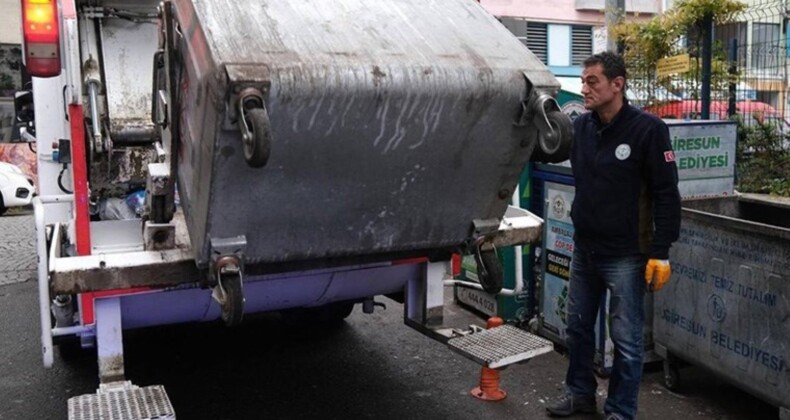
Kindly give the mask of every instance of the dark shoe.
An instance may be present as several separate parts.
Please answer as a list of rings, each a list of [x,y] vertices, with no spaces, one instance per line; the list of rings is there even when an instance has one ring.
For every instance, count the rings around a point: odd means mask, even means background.
[[[546,407],[547,410],[550,416],[557,417],[565,417],[577,413],[594,413],[597,411],[595,398],[591,396],[574,396],[570,393],[566,393],[559,398],[554,404]]]
[[[609,413],[605,415],[605,420],[624,420],[624,417],[616,413]]]

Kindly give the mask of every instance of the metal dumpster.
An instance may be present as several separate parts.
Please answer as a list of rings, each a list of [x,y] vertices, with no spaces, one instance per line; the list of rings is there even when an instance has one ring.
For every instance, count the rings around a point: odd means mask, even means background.
[[[709,369],[741,388],[781,408],[785,417],[790,403],[790,205],[748,196],[684,202],[680,239],[670,250],[673,271],[671,280],[662,291],[654,295],[654,338],[657,352],[666,358],[665,369],[666,383],[670,388],[677,387],[679,378],[675,359],[681,359]]]
[[[178,187],[196,260],[201,267],[210,262],[213,245],[229,238],[240,238],[247,264],[294,263],[353,257],[360,259],[417,253],[424,255],[453,249],[471,238],[473,221],[497,220],[503,215],[519,177],[536,144],[544,144],[543,153],[555,151],[551,128],[538,132],[538,127],[557,127],[562,115],[552,98],[560,86],[545,66],[494,18],[473,1],[375,0],[212,1],[174,1],[176,72],[178,93],[168,105],[178,109]],[[246,142],[245,132],[261,136],[266,144]],[[567,135],[569,128],[556,129]]]

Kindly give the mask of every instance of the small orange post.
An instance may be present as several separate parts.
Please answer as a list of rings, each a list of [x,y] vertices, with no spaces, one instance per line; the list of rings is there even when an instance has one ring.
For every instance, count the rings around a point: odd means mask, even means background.
[[[454,253],[453,255],[452,253],[451,264],[451,273],[453,277],[458,277],[461,273],[461,268],[462,258],[460,254],[456,253]]]
[[[499,382],[500,374],[499,370],[486,367],[482,367],[481,373],[480,384],[471,391],[471,394],[476,398],[487,401],[500,401],[506,399],[507,393],[499,387]],[[492,317],[487,320],[486,328],[489,329],[498,327],[504,324],[504,320],[499,317]]]

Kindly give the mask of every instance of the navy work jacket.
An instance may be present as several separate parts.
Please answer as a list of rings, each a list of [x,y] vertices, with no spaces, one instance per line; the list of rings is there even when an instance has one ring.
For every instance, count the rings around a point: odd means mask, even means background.
[[[574,139],[571,150],[571,162],[576,188],[571,214],[575,230],[575,245],[583,251],[615,256],[646,254],[651,258],[667,259],[670,246],[679,237],[680,221],[680,197],[678,189],[678,172],[670,141],[668,128],[663,121],[626,103],[609,124],[603,125],[595,112],[584,113],[574,121]]]

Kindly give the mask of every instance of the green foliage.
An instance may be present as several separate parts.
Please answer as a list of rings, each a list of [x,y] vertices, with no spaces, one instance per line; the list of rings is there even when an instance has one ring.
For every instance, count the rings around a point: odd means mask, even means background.
[[[739,13],[743,12],[746,8],[746,4],[739,1],[725,0],[680,0],[675,2],[670,13],[675,24],[685,26],[697,24],[708,14],[712,15],[715,24],[723,24],[733,21]]]
[[[692,57],[691,70],[679,79],[689,81],[681,86],[692,94],[692,100],[699,91],[699,84],[701,69],[701,61],[698,57],[699,46],[692,42],[688,49],[681,40],[685,37],[696,40],[692,35],[703,32],[703,18],[709,14],[715,24],[724,24],[732,21],[747,7],[744,3],[732,0],[678,0],[670,10],[647,21],[636,20],[624,22],[614,28],[612,35],[618,38],[625,46],[624,57],[629,75],[629,83],[633,89],[646,93],[654,99],[657,87],[662,87],[671,91],[677,89],[678,85],[673,83],[672,76],[658,78],[655,71],[658,60],[676,55],[689,53]],[[728,65],[722,45],[715,45],[712,60],[711,92],[722,92],[730,82],[737,82],[737,76],[728,74]]]
[[[693,35],[702,33],[704,16],[710,15],[715,25],[731,23],[747,8],[743,2],[731,0],[677,0],[671,10],[650,20],[625,22],[615,27],[613,33],[625,46],[624,56],[628,71],[630,88],[639,90],[654,98],[656,89],[660,86],[670,91],[677,88],[679,80],[692,99],[697,99],[701,88],[701,72],[700,45],[692,41],[687,49],[681,41],[685,37],[693,41],[700,39]],[[751,124],[745,124],[739,117],[738,142],[736,161],[737,191],[790,196],[790,132],[770,122],[761,122],[750,117]],[[724,45],[714,44],[712,63],[711,85],[712,99],[726,99],[722,97],[716,97],[716,93],[726,91],[727,85],[738,81],[738,76],[729,74]],[[687,74],[658,78],[655,71],[659,59],[686,53],[691,55],[691,69]]]
[[[21,53],[21,49],[17,46],[9,44],[0,44],[0,91],[5,91],[14,90],[19,88],[21,63],[22,62]],[[7,94],[6,92],[0,93],[0,94],[1,95]]]
[[[736,166],[736,182],[738,191],[743,192],[762,193],[790,197],[790,133],[783,133],[778,125],[768,122],[756,122],[752,125],[747,125],[743,123],[742,119],[738,118],[738,136]]]
[[[9,89],[13,89],[14,87],[14,82],[13,78],[9,75],[8,74],[0,73],[0,90]]]

